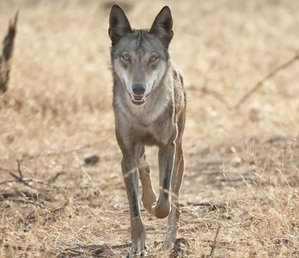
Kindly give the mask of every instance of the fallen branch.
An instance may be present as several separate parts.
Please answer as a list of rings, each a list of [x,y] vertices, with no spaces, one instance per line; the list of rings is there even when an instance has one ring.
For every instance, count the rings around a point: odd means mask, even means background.
[[[260,81],[243,96],[237,103],[234,107],[234,109],[236,109],[240,107],[249,97],[263,86],[265,82],[269,80],[273,77],[281,70],[285,69],[291,65],[299,59],[299,52],[297,52],[296,55],[281,65],[276,68],[272,71]]]
[[[13,172],[10,172],[10,175],[14,177],[17,181],[22,183],[31,188],[34,188],[22,178],[18,176]]]

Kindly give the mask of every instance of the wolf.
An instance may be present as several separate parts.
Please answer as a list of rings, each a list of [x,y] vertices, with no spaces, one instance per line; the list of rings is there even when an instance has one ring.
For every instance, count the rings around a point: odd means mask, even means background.
[[[168,216],[168,221],[165,240],[162,245],[162,249],[170,249],[175,242],[179,225],[180,208],[179,203],[179,192],[184,172],[184,157],[182,145],[182,140],[185,123],[186,105],[186,96],[184,88],[184,81],[182,73],[169,56],[168,48],[173,36],[173,22],[171,12],[168,6],[163,7],[156,17],[150,29],[132,29],[130,24],[124,12],[118,5],[114,5],[110,13],[108,34],[111,40],[111,65],[113,80],[113,105],[115,120],[115,132],[117,141],[122,153],[121,167],[129,203],[130,213],[132,248],[128,257],[146,255],[146,232],[140,215],[139,192],[138,180],[140,176],[142,187],[142,202],[147,211],[158,218],[164,218]],[[146,145],[158,147],[159,179],[159,195],[158,200],[151,184],[150,167],[146,161],[145,150]]]
[[[12,57],[14,45],[14,41],[16,34],[16,29],[18,17],[18,11],[16,14],[13,22],[10,21],[8,31],[3,41],[3,51],[1,56],[0,57],[0,94],[5,92],[8,88],[8,84],[10,76],[11,64]]]

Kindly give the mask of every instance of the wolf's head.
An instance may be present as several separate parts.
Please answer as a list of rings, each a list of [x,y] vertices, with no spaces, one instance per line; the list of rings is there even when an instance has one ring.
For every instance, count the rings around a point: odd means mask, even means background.
[[[155,87],[159,85],[167,69],[169,56],[168,53],[168,47],[173,35],[173,23],[170,9],[166,6],[160,11],[149,30],[132,30],[129,22],[123,10],[119,6],[114,5],[111,10],[109,22],[109,27],[108,34],[112,41],[111,54],[112,67],[129,94],[131,98],[132,103],[136,105],[141,105],[146,102],[146,98]]]

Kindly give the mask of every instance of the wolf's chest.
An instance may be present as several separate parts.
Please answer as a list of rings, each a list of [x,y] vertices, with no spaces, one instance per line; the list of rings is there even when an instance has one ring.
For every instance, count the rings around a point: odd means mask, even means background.
[[[135,136],[138,141],[144,144],[149,146],[154,145],[159,146],[163,146],[167,144],[169,140],[169,138],[175,128],[174,127],[170,121],[165,121],[165,123],[160,123],[147,126],[143,126],[138,124],[132,124],[131,128],[130,129],[130,134]]]

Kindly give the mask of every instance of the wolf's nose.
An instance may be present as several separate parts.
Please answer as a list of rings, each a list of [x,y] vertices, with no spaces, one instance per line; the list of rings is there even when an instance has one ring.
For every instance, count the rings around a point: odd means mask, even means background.
[[[142,83],[136,83],[132,85],[132,89],[134,94],[139,95],[140,95],[144,94],[146,89],[144,84]]]

